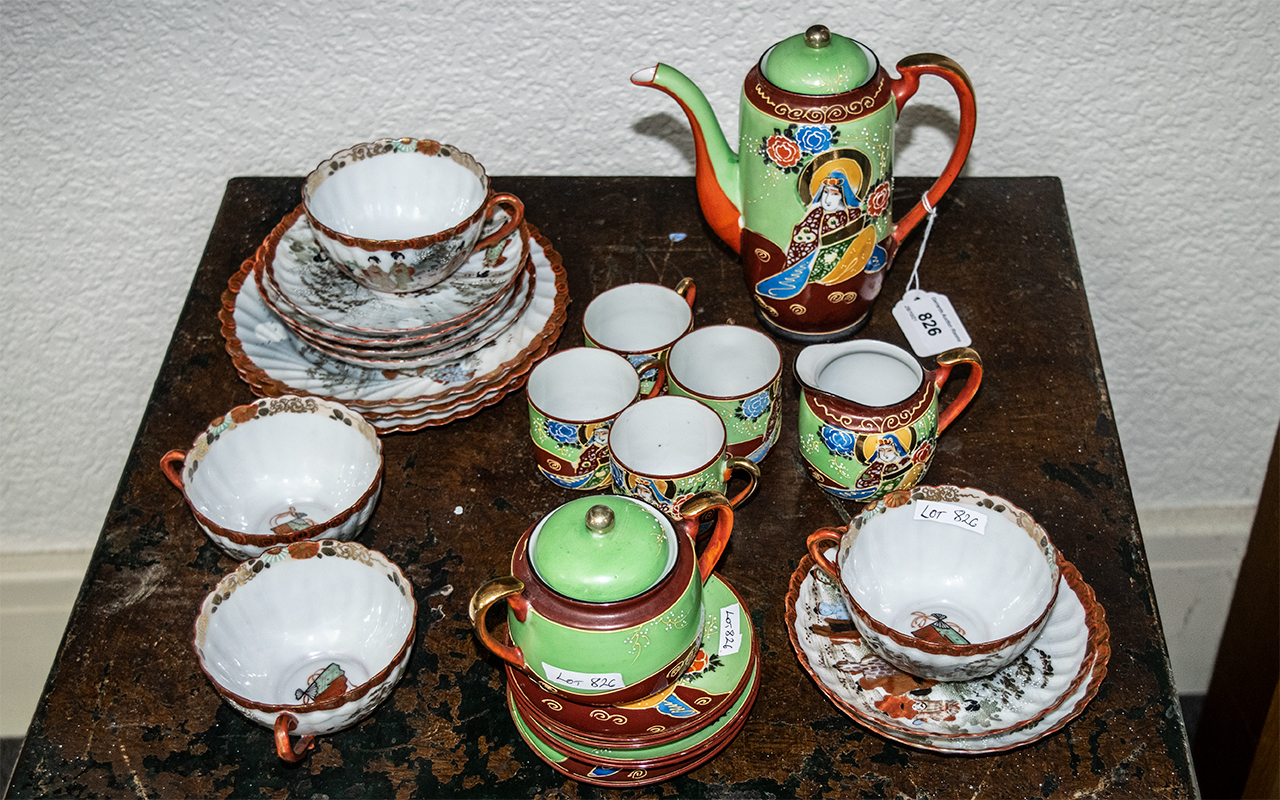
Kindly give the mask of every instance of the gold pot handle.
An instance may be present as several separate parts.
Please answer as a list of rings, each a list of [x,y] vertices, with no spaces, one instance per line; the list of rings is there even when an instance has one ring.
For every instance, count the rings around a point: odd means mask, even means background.
[[[520,669],[525,669],[525,660],[519,647],[506,644],[492,634],[486,625],[486,615],[491,606],[503,600],[511,602],[511,598],[517,598],[524,590],[524,583],[513,576],[505,576],[491,579],[482,584],[472,596],[469,606],[469,616],[480,642],[494,654],[508,663]],[[523,602],[523,598],[519,598],[517,604],[527,608]]]
[[[698,518],[704,513],[715,510],[717,514],[714,530],[698,560],[698,568],[704,584],[710,577],[727,544],[733,525],[733,506],[721,492],[705,491],[690,496],[680,506],[681,517],[691,525],[691,530],[696,532]]]

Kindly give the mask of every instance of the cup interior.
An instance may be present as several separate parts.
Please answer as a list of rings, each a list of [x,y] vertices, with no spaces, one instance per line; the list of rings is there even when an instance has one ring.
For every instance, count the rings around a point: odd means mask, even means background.
[[[602,420],[615,416],[637,398],[640,385],[639,375],[626,359],[610,351],[584,347],[570,349],[556,353],[539,363],[531,373],[527,386],[529,400],[538,411],[550,418],[569,422],[582,423]]]
[[[1029,533],[1005,517],[993,512],[988,514],[985,531],[981,534],[949,524],[914,518],[914,503],[888,510],[865,522],[841,565],[841,577],[852,598],[873,618],[905,635],[933,622],[932,614],[944,614],[948,624],[963,630],[964,637],[973,644],[988,642],[1018,633],[1040,617],[1053,595],[1055,582],[1050,562]]]
[[[821,368],[816,377],[816,386],[824,391],[862,405],[876,407],[892,406],[907,399],[919,388],[923,380],[923,371],[917,361],[906,352],[890,345],[881,348],[857,350],[838,355]]]
[[[219,434],[194,472],[184,476],[187,498],[202,515],[224,528],[248,533],[267,534],[276,526],[304,520],[319,525],[354,505],[377,479],[381,461],[377,447],[355,426],[315,413],[281,413],[255,419]]]
[[[731,325],[717,325],[697,329],[686,334],[672,348],[666,361],[670,377],[690,392],[706,397],[727,398],[752,394],[767,386],[778,376],[781,365],[781,352],[769,337],[754,329]]]
[[[583,326],[587,335],[600,346],[624,353],[643,353],[657,351],[670,345],[690,328],[692,321],[692,310],[684,298],[677,292],[657,284],[633,283],[619,286],[601,293],[589,305],[584,313]]]
[[[311,558],[303,560],[286,559],[272,564],[233,591],[207,618],[208,626],[202,650],[203,663],[211,678],[220,686],[244,698],[269,705],[295,705],[304,702],[297,692],[304,690],[331,664],[338,665],[350,690],[366,682],[388,666],[405,643],[413,626],[413,605],[382,570],[348,558]]]
[[[609,447],[615,462],[631,472],[652,477],[673,478],[697,472],[708,467],[725,452],[726,432],[723,422],[713,410],[690,398],[668,395],[639,401],[630,406],[618,416],[610,430]]]
[[[482,175],[447,157],[416,152],[391,151],[348,163],[319,184],[307,199],[307,208],[318,221],[337,232],[366,240],[404,240],[427,236],[449,229],[465,221],[481,207],[487,195],[487,182]]]

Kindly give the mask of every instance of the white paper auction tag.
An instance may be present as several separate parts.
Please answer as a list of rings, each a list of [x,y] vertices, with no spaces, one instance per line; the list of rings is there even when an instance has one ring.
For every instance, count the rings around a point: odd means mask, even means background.
[[[720,633],[718,655],[725,656],[735,654],[740,650],[742,640],[741,617],[741,606],[736,603],[730,606],[722,607],[720,614]]]
[[[916,289],[907,292],[894,307],[892,313],[916,355],[923,358],[941,353],[952,348],[970,346],[972,340],[946,295]]]
[[[609,690],[625,689],[626,685],[620,673],[583,673],[562,669],[543,662],[542,666],[547,679],[552,682],[572,689]]]
[[[914,519],[931,521],[954,525],[979,534],[984,534],[987,518],[985,514],[976,510],[971,506],[924,500],[917,500],[915,507]]]

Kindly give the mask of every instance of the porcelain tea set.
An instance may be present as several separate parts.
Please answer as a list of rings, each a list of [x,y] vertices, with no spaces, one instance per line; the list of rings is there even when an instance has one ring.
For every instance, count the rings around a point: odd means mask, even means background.
[[[455,146],[425,139],[382,139],[338,151],[306,176],[300,205],[282,220],[230,282],[219,318],[236,370],[263,398],[217,417],[187,450],[169,451],[160,463],[211,542],[242,563],[206,596],[196,620],[194,651],[214,688],[240,713],[272,730],[280,758],[300,761],[315,737],[354,725],[390,694],[407,665],[415,633],[414,587],[395,563],[352,541],[367,524],[383,488],[382,434],[437,426],[472,415],[524,385],[534,468],[557,487],[590,492],[551,511],[517,538],[508,571],[476,588],[468,609],[478,642],[505,666],[508,710],[520,737],[549,766],[583,783],[619,787],[652,784],[691,771],[724,748],[744,725],[760,685],[760,650],[747,604],[715,569],[734,530],[734,512],[759,489],[761,463],[781,436],[782,351],[769,334],[805,344],[793,364],[800,392],[797,438],[806,469],[823,492],[868,505],[848,526],[814,531],[785,599],[789,634],[800,663],[837,708],[883,737],[936,752],[989,753],[1020,746],[1060,729],[1094,697],[1110,656],[1105,617],[1088,586],[1030,515],[1000,497],[966,487],[921,485],[942,433],[973,399],[983,379],[982,359],[969,347],[944,352],[932,370],[892,343],[848,339],[864,322],[901,240],[947,189],[965,160],[974,122],[972,87],[958,64],[928,53],[899,61],[896,80],[861,43],[816,26],[767,50],[744,82],[739,152],[731,152],[702,94],[683,75],[662,64],[631,79],[674,96],[689,116],[697,142],[699,199],[714,230],[740,252],[762,331],[736,324],[694,326],[695,285],[623,284],[596,295],[583,311],[583,346],[552,351],[567,318],[568,288],[558,254],[527,220],[519,197],[494,191],[480,162]],[[947,79],[961,101],[961,132],[951,160],[924,200],[894,225],[891,220],[893,122],[924,74]],[[944,408],[939,395],[957,365],[968,368],[964,386]]]

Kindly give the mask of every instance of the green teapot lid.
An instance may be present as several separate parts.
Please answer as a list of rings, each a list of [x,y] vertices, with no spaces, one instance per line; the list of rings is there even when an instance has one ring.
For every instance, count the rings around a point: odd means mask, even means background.
[[[813,25],[806,32],[785,39],[774,46],[766,55],[762,68],[765,78],[771,83],[784,90],[805,95],[827,95],[853,90],[864,84],[871,75],[870,63],[864,49],[851,39],[831,32],[824,25]]]
[[[674,566],[677,553],[674,530],[661,513],[639,501],[622,496],[601,495],[578,498],[561,506],[546,517],[535,531],[529,545],[530,561],[536,573],[549,588],[573,600],[597,603],[620,601],[639,595],[658,584]]]

